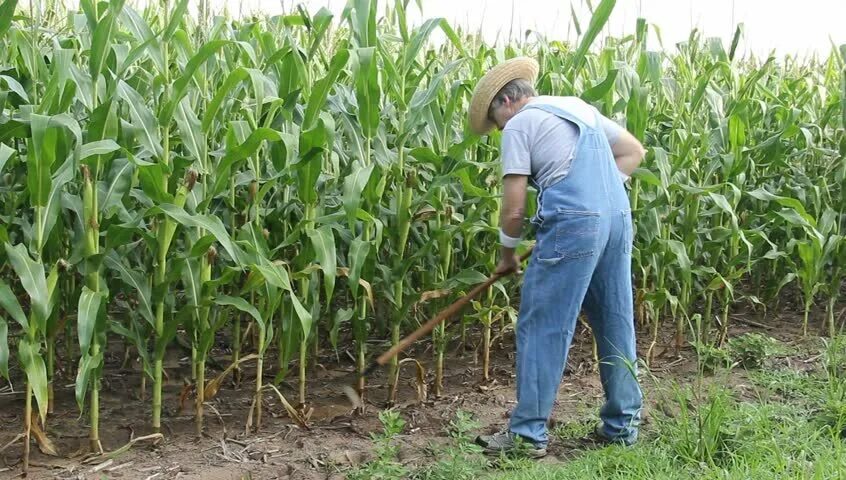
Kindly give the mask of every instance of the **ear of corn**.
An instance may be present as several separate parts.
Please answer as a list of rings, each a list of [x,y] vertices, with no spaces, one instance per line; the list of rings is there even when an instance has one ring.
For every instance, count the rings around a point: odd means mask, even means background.
[[[81,1],[79,11],[0,1],[0,270],[0,376],[26,384],[26,448],[32,421],[47,422],[53,405],[56,356],[70,365],[79,409],[89,413],[91,449],[100,450],[99,387],[117,338],[141,364],[138,381],[142,397],[152,379],[151,427],[160,430],[163,403],[173,400],[163,384],[164,354],[178,342],[190,349],[198,436],[203,431],[203,401],[222,387],[222,379],[206,380],[206,363],[219,343],[228,343],[236,382],[255,360],[254,406],[248,427],[261,428],[265,372],[274,364],[277,385],[297,366],[299,404],[306,409],[309,374],[329,344],[339,361],[347,349],[361,372],[372,349],[392,343],[486,276],[496,264],[499,203],[498,133],[484,139],[467,134],[464,118],[474,82],[493,64],[517,54],[536,55],[542,66],[538,86],[543,94],[580,95],[641,139],[650,152],[629,186],[636,227],[634,262],[637,321],[653,339],[652,358],[662,325],[673,325],[676,349],[688,341],[725,341],[734,311],[752,308],[761,315],[798,305],[806,333],[820,310],[826,334],[835,335],[846,253],[843,228],[846,203],[846,45],[824,58],[739,58],[740,26],[727,50],[718,40],[703,41],[696,32],[673,53],[646,50],[647,22],[638,18],[634,36],[597,40],[616,2],[600,1],[588,26],[574,23],[580,37],[574,46],[541,38],[496,48],[436,17],[415,27],[407,23],[407,2],[392,2],[383,12],[374,0],[353,0],[338,19],[325,9],[235,20],[211,14],[203,1],[197,18],[187,14],[187,0],[138,11],[122,1]],[[515,321],[514,284],[497,283],[455,326],[442,326],[433,333],[434,393],[441,394],[444,358],[451,344],[470,345],[476,319],[481,325],[482,377],[488,379],[491,344],[509,331]],[[387,401],[395,402],[405,374],[396,358],[388,375]],[[438,31],[446,40],[438,45],[428,40]]]

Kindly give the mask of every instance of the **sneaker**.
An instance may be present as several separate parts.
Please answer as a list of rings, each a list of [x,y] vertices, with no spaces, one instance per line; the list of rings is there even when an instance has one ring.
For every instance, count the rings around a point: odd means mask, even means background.
[[[610,438],[601,432],[601,424],[596,426],[594,430],[589,434],[581,438],[575,439],[582,447],[601,447],[615,445],[626,446],[626,447],[634,445],[634,440],[621,438]]]
[[[476,438],[475,443],[483,448],[486,454],[494,454],[518,452],[524,453],[531,458],[541,458],[547,455],[547,451],[546,447],[540,447],[529,441],[524,440],[518,444],[518,440],[519,436],[505,429],[491,435],[481,435]]]

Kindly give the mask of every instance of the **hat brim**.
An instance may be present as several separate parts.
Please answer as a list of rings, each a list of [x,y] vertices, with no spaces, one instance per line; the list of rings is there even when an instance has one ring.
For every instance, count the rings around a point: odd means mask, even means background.
[[[495,66],[480,79],[471,99],[469,111],[469,121],[471,130],[478,135],[483,135],[489,132],[496,126],[488,117],[489,108],[496,94],[508,83],[516,79],[524,79],[534,84],[539,71],[539,64],[534,59],[527,57],[516,57]]]

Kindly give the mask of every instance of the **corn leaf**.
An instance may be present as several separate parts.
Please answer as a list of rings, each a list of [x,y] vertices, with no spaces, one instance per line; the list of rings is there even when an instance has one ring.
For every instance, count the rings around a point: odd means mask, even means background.
[[[789,223],[796,226],[804,227],[810,229],[814,228],[815,224],[810,222],[796,210],[792,209],[785,208],[778,212],[775,213]]]
[[[122,202],[131,187],[132,177],[135,168],[134,164],[125,159],[117,159],[113,161],[105,182],[98,182],[98,189],[100,201],[100,211],[102,218],[108,219],[115,215],[118,211],[125,208]]]
[[[348,224],[351,231],[354,230],[354,226],[358,211],[361,204],[362,195],[371,177],[374,167],[372,163],[366,166],[355,165],[353,173],[345,177],[343,202],[347,215]]]
[[[410,129],[415,126],[424,119],[423,114],[428,106],[434,102],[437,98],[445,77],[457,69],[465,60],[457,60],[444,66],[430,81],[428,87],[424,90],[417,90],[412,97],[409,106],[410,114],[408,120],[408,128]]]
[[[466,285],[476,285],[485,282],[488,278],[487,276],[475,270],[470,269],[466,269],[461,271],[453,277],[453,280],[459,283]]]
[[[10,27],[14,14],[17,4],[17,0],[4,0],[0,5],[0,37],[4,36]]]
[[[414,32],[410,41],[405,43],[406,47],[403,53],[402,62],[402,69],[401,73],[403,76],[407,75],[414,65],[418,57],[419,53],[428,40],[429,37],[433,31],[444,23],[442,18],[430,18]]]
[[[312,20],[313,28],[311,34],[311,42],[308,51],[308,57],[311,58],[316,53],[330,28],[333,15],[330,10],[326,9],[325,7],[321,7]]]
[[[362,270],[366,263],[369,252],[371,247],[371,243],[364,240],[360,236],[353,240],[350,246],[348,258],[349,258],[350,266],[348,277],[348,284],[351,295],[355,298],[358,294],[359,281],[361,277]]]
[[[47,319],[50,313],[48,292],[43,264],[33,261],[25,247],[19,244],[14,247],[7,243],[5,247],[8,258],[22,285],[29,295],[32,305],[32,311],[38,331],[45,332]]]
[[[206,161],[207,149],[207,140],[197,115],[191,106],[189,98],[185,96],[179,103],[175,113],[175,118],[181,137],[182,142],[196,162],[196,170],[203,175],[211,173],[206,171],[202,162]]]
[[[352,318],[355,312],[351,307],[347,309],[338,309],[333,317],[329,338],[333,349],[337,350],[340,330],[341,326]]]
[[[7,322],[4,316],[0,315],[0,376],[10,381],[8,364],[9,356],[8,327]]]
[[[187,10],[188,6],[188,0],[178,0],[176,6],[171,14],[170,20],[168,22],[167,26],[161,36],[163,42],[169,41],[179,27],[183,17]]]
[[[97,292],[90,290],[87,286],[83,286],[79,299],[77,314],[77,321],[78,339],[80,347],[80,351],[84,353],[88,351],[95,331],[99,309],[105,299],[105,295],[101,292]]]
[[[195,258],[190,258],[185,261],[182,271],[182,284],[185,289],[185,294],[188,301],[186,306],[192,310],[192,314],[196,320],[202,299],[202,283],[200,277],[200,268],[199,261]],[[196,325],[194,328],[198,328]]]
[[[300,137],[299,151],[301,159],[296,165],[297,183],[301,201],[306,204],[314,204],[318,199],[318,192],[315,188],[323,166],[323,155],[331,146],[332,133],[334,129],[334,123],[331,118],[322,113],[316,126],[312,129],[303,133]]]
[[[377,2],[370,0],[351,0],[345,9],[344,15],[349,21],[351,30],[358,46],[363,48],[377,46],[376,16]]]
[[[18,323],[25,331],[29,329],[29,323],[14,293],[6,283],[0,280],[0,307]]]
[[[324,225],[316,229],[310,229],[306,231],[323,272],[323,280],[327,303],[331,303],[335,285],[337,266],[335,243],[334,235],[332,229],[329,225]]]
[[[744,30],[744,24],[740,23],[737,27],[734,35],[732,41],[729,54],[729,60],[734,60],[740,40],[743,34]]]
[[[356,98],[358,105],[358,118],[362,133],[365,138],[372,138],[377,130],[380,122],[381,104],[380,106],[381,91],[379,83],[375,47],[357,49],[355,57]]]
[[[91,43],[92,48],[91,55],[89,62],[89,72],[93,81],[97,81],[105,66],[109,51],[112,44],[112,38],[116,29],[117,19],[124,4],[124,0],[111,0],[109,3],[109,12],[102,18],[96,22],[96,26],[93,32]]]
[[[576,78],[585,62],[587,54],[591,46],[602,30],[607,22],[616,4],[616,0],[602,0],[592,16],[587,30],[582,38],[576,51],[571,58],[568,73],[568,77],[571,81]]]
[[[2,172],[4,167],[9,159],[14,155],[16,155],[17,151],[13,149],[4,144],[0,144],[0,172]]]
[[[235,297],[224,295],[220,295],[215,300],[216,304],[224,306],[231,306],[239,310],[248,314],[254,318],[261,329],[265,329],[266,325],[262,316],[258,310],[243,299],[239,297]]]
[[[275,265],[262,256],[260,259],[261,263],[257,265],[252,265],[250,269],[259,271],[267,282],[276,287],[290,292],[292,289],[290,279],[287,270],[281,266]]]
[[[28,103],[29,98],[24,89],[22,85],[15,79],[9,76],[5,75],[0,75],[0,79],[5,83],[8,89],[18,95],[23,100]]]
[[[125,5],[121,10],[120,15],[121,22],[133,35],[139,43],[134,47],[138,49],[138,55],[142,52],[146,51],[155,65],[158,72],[163,72],[165,69],[164,58],[158,40],[152,30],[144,19],[129,5]]]
[[[309,97],[303,121],[303,128],[307,130],[311,129],[314,125],[319,115],[319,111],[323,108],[329,93],[339,75],[348,62],[350,55],[349,49],[340,49],[333,57],[328,71],[326,76],[317,81],[314,86]]]
[[[58,137],[58,131],[54,128],[50,128],[50,118],[42,115],[33,115],[31,120],[32,140],[29,145],[27,163],[28,169],[27,176],[30,199],[33,206],[47,206],[52,184],[51,174],[52,166],[56,159],[56,153]]]
[[[607,74],[603,81],[584,91],[584,92],[581,96],[582,99],[588,102],[596,102],[600,100],[608,94],[614,86],[617,78],[618,70],[616,69],[611,69]]]
[[[270,128],[259,128],[252,132],[244,142],[232,148],[227,149],[226,154],[216,167],[216,175],[215,182],[211,190],[208,194],[208,201],[224,190],[228,185],[230,180],[229,176],[231,170],[237,163],[245,160],[256,153],[265,141],[279,141],[283,139],[280,133]]]
[[[104,263],[106,267],[114,271],[126,285],[132,288],[137,296],[138,303],[140,314],[151,326],[155,326],[155,318],[153,314],[150,289],[149,285],[141,272],[135,271],[128,268],[115,250],[111,250],[104,256]]]
[[[239,247],[232,240],[220,218],[207,215],[189,214],[182,209],[175,205],[169,204],[162,204],[146,212],[148,216],[156,215],[160,212],[165,214],[183,226],[202,229],[211,233],[224,248],[234,261],[239,265],[243,264],[245,257],[243,250]]]
[[[683,276],[689,277],[692,267],[692,263],[687,253],[687,250],[685,246],[682,242],[675,240],[666,240],[666,244],[675,257],[675,259]]]
[[[816,222],[806,211],[802,202],[793,198],[786,197],[775,195],[763,188],[760,188],[752,191],[746,192],[747,195],[762,201],[774,201],[784,207],[787,207],[793,210],[809,224],[815,226]]]
[[[46,366],[41,356],[41,347],[40,343],[32,341],[28,336],[23,336],[18,343],[18,358],[27,377],[27,381],[30,385],[35,396],[39,413],[42,423],[45,422],[46,418],[48,403],[47,378]]]
[[[161,181],[167,171],[164,165],[160,163],[152,164],[133,159],[134,164],[137,165],[139,181],[142,190],[149,200],[159,204],[172,203],[174,196],[166,190]]]
[[[85,395],[89,391],[92,375],[102,366],[104,356],[102,350],[96,355],[92,355],[88,352],[84,353],[80,358],[75,385],[75,398],[80,411],[84,410]]]
[[[103,140],[100,140],[82,145],[79,150],[78,159],[81,161],[85,160],[93,156],[103,155],[117,151],[121,148],[114,140],[107,139]]]
[[[223,103],[228,97],[233,95],[234,90],[238,84],[247,78],[249,74],[246,68],[240,67],[230,72],[215,94],[208,106],[203,116],[202,123],[202,132],[209,134],[214,120]]]
[[[155,157],[160,157],[162,154],[162,143],[152,111],[148,108],[143,99],[138,92],[122,80],[119,80],[117,88],[118,95],[124,100],[129,111],[133,126],[137,129],[138,133],[137,137],[138,141],[149,153]]]
[[[195,55],[193,56],[185,67],[180,78],[176,80],[173,85],[173,91],[169,99],[163,106],[158,118],[159,125],[164,126],[168,125],[172,118],[177,105],[187,92],[188,87],[198,69],[213,55],[225,46],[233,43],[226,40],[214,40],[203,45]]]

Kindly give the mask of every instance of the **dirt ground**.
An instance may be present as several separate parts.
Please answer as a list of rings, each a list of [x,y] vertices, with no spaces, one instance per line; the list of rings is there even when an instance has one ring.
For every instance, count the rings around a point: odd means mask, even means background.
[[[352,415],[350,405],[340,386],[352,377],[352,363],[342,351],[340,365],[332,352],[327,350],[316,379],[311,374],[308,390],[313,409],[307,429],[292,423],[274,392],[264,396],[264,422],[260,432],[245,435],[245,424],[251,401],[254,364],[247,364],[240,388],[235,388],[228,379],[218,396],[207,404],[205,437],[196,439],[191,397],[180,410],[180,394],[183,389],[183,377],[190,374],[186,358],[172,357],[166,368],[170,377],[164,391],[163,441],[156,444],[139,443],[107,463],[83,464],[87,450],[87,414],[80,417],[74,398],[73,379],[63,376],[57,380],[55,414],[48,417],[47,433],[56,446],[60,457],[43,455],[33,441],[30,479],[203,479],[207,480],[254,479],[343,479],[343,471],[368,460],[373,443],[369,434],[382,430],[376,412],[385,405],[384,371],[376,375],[369,381],[368,408],[364,415]],[[446,440],[445,428],[459,409],[471,412],[487,432],[503,426],[515,401],[513,337],[507,334],[501,345],[495,343],[491,359],[492,381],[481,383],[481,359],[474,345],[461,352],[452,351],[446,361],[444,395],[418,403],[414,366],[408,363],[402,366],[399,408],[407,424],[401,437],[400,461],[410,464],[431,462],[430,445]],[[101,437],[105,450],[116,450],[133,438],[149,434],[150,401],[139,399],[140,372],[120,371],[121,349],[117,346],[109,351],[101,399]],[[595,414],[603,400],[588,330],[578,328],[553,415],[557,422],[578,421]],[[689,346],[678,355],[673,350],[661,347],[650,371],[656,378],[684,382],[695,376],[695,356]],[[22,431],[23,394],[8,387],[0,391],[0,448]],[[765,333],[787,343],[799,342],[801,322],[794,317],[768,319],[769,328]],[[0,454],[0,478],[20,478],[21,442]],[[653,382],[642,375],[642,384],[647,398],[644,423],[648,426],[650,409],[654,406]],[[407,356],[415,356],[428,367],[427,380],[432,380],[430,347],[424,344]],[[568,454],[552,443],[550,454],[544,461],[565,462]],[[291,403],[297,398],[296,385],[283,383],[279,390]],[[638,332],[639,355],[645,355],[650,341],[645,331]],[[736,321],[733,334],[759,329]],[[672,333],[668,332],[659,345],[670,345]],[[225,353],[220,355],[220,363],[226,363]],[[219,373],[210,370],[207,380]],[[373,346],[370,351],[378,352],[382,346]],[[477,332],[467,338],[480,339]],[[269,358],[265,365],[275,365]]]

